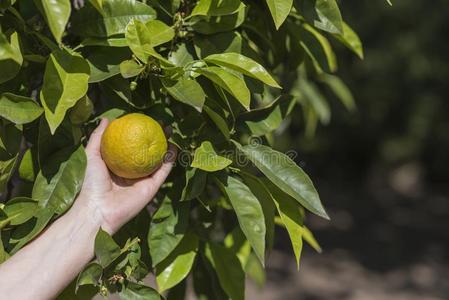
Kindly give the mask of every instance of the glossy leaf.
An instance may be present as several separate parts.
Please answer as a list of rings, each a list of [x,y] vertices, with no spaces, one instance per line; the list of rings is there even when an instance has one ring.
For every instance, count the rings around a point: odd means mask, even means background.
[[[123,48],[105,47],[96,47],[92,49],[86,57],[87,62],[89,63],[90,71],[89,83],[101,82],[102,81],[120,73],[120,65],[123,61],[131,58],[131,52],[127,49]]]
[[[276,29],[279,29],[281,25],[282,25],[289,14],[293,5],[293,0],[266,0],[266,2],[270,11],[276,27]]]
[[[237,216],[241,228],[262,264],[264,264],[265,254],[265,239],[266,229],[263,211],[260,203],[256,197],[246,185],[241,181],[231,176],[227,176],[227,180],[224,184],[224,189]]]
[[[210,241],[206,246],[205,252],[206,256],[216,271],[221,286],[231,299],[236,300],[244,300],[245,280],[245,275],[240,263],[236,255],[226,248]]]
[[[176,285],[188,275],[194,262],[198,248],[198,237],[193,234],[186,234],[179,244],[169,256],[156,266],[156,280],[160,292],[164,291]]]
[[[3,72],[0,72],[0,84],[1,84],[15,77],[19,71],[23,62],[23,58],[20,49],[18,32],[14,32],[10,37],[10,43],[6,36],[0,31],[0,68]]]
[[[268,73],[266,69],[258,63],[250,58],[238,53],[224,53],[220,54],[215,54],[207,56],[204,60],[215,64],[221,66],[227,67],[241,73],[264,82],[264,83],[273,87],[280,88],[279,84],[274,80],[272,76]]]
[[[140,1],[132,0],[103,0],[101,14],[97,9],[91,5],[87,4],[84,7],[74,14],[72,30],[75,34],[85,37],[108,37],[119,34],[125,33],[126,27],[130,21],[134,19],[145,22],[156,18],[156,13],[154,9]]]
[[[172,97],[178,101],[189,105],[193,107],[201,113],[205,100],[206,96],[200,84],[196,80],[185,78],[181,78],[178,80],[172,80],[166,79],[162,80],[163,86]]]
[[[107,232],[100,228],[95,238],[95,243],[94,247],[95,255],[100,265],[104,268],[110,264],[121,254],[121,250],[117,243],[113,239]]]
[[[103,273],[103,267],[99,264],[95,262],[90,262],[79,275],[77,279],[75,293],[81,285],[92,285],[96,286],[99,285],[101,277],[102,277]]]
[[[134,60],[126,60],[122,62],[121,62],[119,67],[122,77],[126,78],[130,78],[134,77],[138,75],[145,69],[145,65],[140,65]]]
[[[37,173],[38,169],[37,162],[37,154],[35,150],[33,149],[27,149],[23,156],[18,169],[19,175],[21,179],[26,180],[32,182],[35,180]]]
[[[185,176],[186,184],[182,192],[181,201],[189,201],[201,195],[201,194],[205,188],[207,179],[207,173],[199,169],[193,168],[188,168],[185,172]]]
[[[89,65],[79,54],[73,53],[63,49],[52,52],[46,66],[44,76],[44,80],[40,96],[45,112],[45,117],[48,122],[52,135],[61,123],[68,109],[74,106],[78,100],[86,94],[88,87],[89,73],[90,75]]]
[[[0,96],[0,117],[4,118],[16,124],[25,124],[33,121],[39,117],[43,113],[43,109],[39,106],[37,102],[30,98],[17,95],[10,93],[5,93]]]
[[[39,209],[37,202],[30,198],[24,197],[18,197],[14,198],[7,202],[3,210],[6,213],[9,225],[17,225],[22,224],[32,218]]]
[[[322,251],[321,247],[315,238],[312,232],[305,226],[303,226],[303,232],[302,237],[303,235],[303,240],[307,242],[313,249],[319,253],[323,252]]]
[[[335,34],[334,36],[340,41],[349,49],[356,53],[359,58],[363,59],[364,57],[364,53],[362,44],[358,35],[357,34],[347,23],[343,22],[343,30],[341,34]]]
[[[247,110],[249,110],[250,102],[250,92],[243,79],[221,68],[212,66],[210,67],[195,70],[199,73],[203,75],[216,84],[224,89],[237,99]]]
[[[266,232],[266,243],[269,249],[272,249],[274,242],[275,227],[274,225],[275,211],[276,209],[271,196],[269,192],[264,184],[261,179],[251,174],[245,172],[246,173],[241,173],[245,183],[260,202],[263,212],[265,222]]]
[[[173,28],[158,20],[151,20],[147,22],[146,21],[145,25],[147,28],[150,35],[151,44],[154,48],[155,47],[168,42],[172,40],[175,36],[175,32]]]
[[[245,20],[245,8],[239,10],[235,14],[222,16],[212,17],[207,18],[203,20],[198,21],[193,24],[192,27],[196,32],[207,35],[213,34],[230,31],[237,28],[242,25]]]
[[[328,40],[328,39],[308,24],[303,24],[302,29],[295,28],[291,30],[297,35],[299,34],[300,44],[312,61],[315,67],[319,72],[323,71],[328,72],[335,72],[337,69],[337,64],[336,57]]]
[[[71,5],[70,0],[36,0],[42,8],[45,19],[54,37],[58,43],[61,43],[61,39],[63,35],[71,13]]]
[[[137,19],[132,19],[126,28],[126,33],[125,35],[127,43],[129,47],[132,51],[142,62],[146,63],[148,59],[148,54],[146,54],[142,46],[146,44],[151,45],[151,35],[148,29],[144,23]]]
[[[153,266],[155,266],[165,259],[176,247],[184,236],[188,226],[190,202],[189,201],[173,204],[169,198],[165,198],[162,204],[153,216],[148,235],[148,244],[151,256]]]
[[[234,30],[230,32],[225,32],[212,35],[206,37],[199,35],[194,37],[194,41],[195,51],[199,58],[203,58],[213,54],[227,53],[231,52],[236,53],[241,53],[242,49],[242,38],[240,34]]]
[[[300,264],[300,260],[303,244],[303,235],[304,231],[303,224],[303,215],[300,208],[294,198],[288,195],[281,190],[272,183],[267,180],[264,181],[266,187],[269,191],[275,204],[282,222],[285,226],[291,241],[293,250],[296,258],[297,268],[299,269]]]
[[[338,6],[336,0],[315,0],[315,7],[319,20],[314,21],[314,26],[318,28],[329,32],[338,34],[343,32],[343,22],[341,14]]]
[[[273,102],[267,106],[257,109],[251,110],[251,111],[241,115],[241,122],[245,124],[249,129],[253,136],[259,136],[264,135],[273,131],[278,128],[285,119],[289,116],[293,109],[296,103],[293,97],[289,96],[281,96]]]
[[[130,282],[128,282],[125,287],[119,294],[119,298],[122,300],[160,300],[163,298],[152,288],[141,284]]]
[[[82,41],[80,45],[84,47],[89,46],[97,46],[118,47],[127,47],[126,39],[124,38],[116,38],[110,37],[112,38],[87,38]]]
[[[218,155],[214,149],[212,144],[208,141],[204,141],[195,151],[193,160],[191,166],[208,172],[213,172],[221,170],[225,168],[231,164],[232,160],[222,156]]]
[[[198,15],[209,16],[218,16],[227,15],[235,13],[246,6],[239,0],[229,0],[225,1],[215,0],[200,0],[195,7],[192,12],[192,16]]]
[[[83,145],[75,149],[71,147],[63,149],[52,156],[52,160],[48,160],[46,165],[42,166],[42,170],[38,174],[34,184],[32,193],[33,199],[39,201],[39,206],[51,209],[58,214],[64,213],[71,205],[81,188],[84,177],[87,161]]]
[[[241,150],[267,178],[283,191],[292,197],[308,210],[324,218],[329,219],[329,218],[322,205],[318,194],[310,178],[300,167],[296,165],[294,161],[286,155],[274,150],[267,146],[257,144],[240,147]]]
[[[14,245],[9,253],[12,255],[14,254],[26,244],[39,234],[45,227],[51,219],[54,213],[48,209],[42,209],[38,210],[32,219],[25,223],[20,225],[12,234],[11,241]]]

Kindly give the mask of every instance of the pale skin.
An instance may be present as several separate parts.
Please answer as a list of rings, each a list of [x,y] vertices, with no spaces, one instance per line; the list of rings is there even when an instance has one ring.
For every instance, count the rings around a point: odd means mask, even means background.
[[[57,220],[43,233],[5,262],[0,265],[0,292],[1,298],[13,300],[38,299],[54,299],[77,275],[94,256],[94,242],[96,234],[100,227],[111,235],[141,211],[153,198],[171,171],[176,155],[175,147],[170,147],[166,160],[157,171],[148,177],[136,180],[127,180],[116,176],[110,173],[101,157],[100,150],[101,137],[109,121],[103,119],[91,136],[86,148],[87,162],[86,174],[81,192],[68,212]]]

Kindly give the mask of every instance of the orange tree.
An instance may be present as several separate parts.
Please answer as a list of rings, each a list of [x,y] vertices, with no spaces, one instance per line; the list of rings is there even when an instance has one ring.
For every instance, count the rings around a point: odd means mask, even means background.
[[[266,253],[273,247],[275,225],[284,227],[289,235],[298,267],[303,240],[319,251],[319,246],[304,223],[306,211],[328,218],[310,178],[290,157],[271,148],[277,133],[288,126],[288,120],[295,116],[304,120],[306,134],[312,134],[319,123],[326,124],[330,119],[330,105],[319,90],[329,87],[350,111],[354,106],[352,95],[336,75],[337,62],[332,45],[342,44],[363,58],[362,46],[355,32],[344,22],[336,0],[225,0],[89,0],[20,0],[2,0],[0,6],[0,188],[3,200],[0,204],[0,263],[18,251],[71,206],[82,184],[86,166],[86,158],[83,145],[100,118],[114,119],[129,112],[140,112],[151,116],[171,130],[170,141],[180,149],[176,167],[148,209],[143,211],[112,238],[100,229],[95,245],[96,258],[62,294],[61,299],[85,298],[98,292],[102,294],[117,293],[124,299],[161,299],[165,290],[169,299],[183,299],[188,277],[192,278],[194,292],[202,299],[244,299],[245,275],[263,284]],[[151,273],[156,277],[157,290],[145,285],[142,279]]]

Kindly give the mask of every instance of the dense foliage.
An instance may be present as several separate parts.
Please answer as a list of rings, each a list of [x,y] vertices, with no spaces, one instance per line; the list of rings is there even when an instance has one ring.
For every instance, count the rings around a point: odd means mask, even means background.
[[[285,227],[291,240],[298,268],[303,240],[319,251],[319,246],[304,223],[306,211],[328,218],[310,178],[285,154],[271,148],[274,131],[287,127],[291,116],[302,117],[308,135],[313,134],[318,123],[330,122],[330,107],[320,88],[327,85],[350,111],[354,106],[352,95],[336,75],[337,62],[331,43],[342,44],[363,58],[363,51],[359,38],[343,20],[336,0],[268,0],[264,1],[174,0],[169,1],[101,0],[80,1],[58,0],[1,1],[0,64],[0,190],[7,202],[0,205],[0,263],[16,252],[71,206],[82,184],[86,165],[86,158],[83,145],[100,118],[114,119],[128,112],[144,112],[172,129],[170,141],[180,149],[178,163],[148,211],[143,211],[113,238],[100,229],[95,242],[96,258],[60,297],[71,299],[99,292],[104,295],[116,292],[124,299],[160,299],[160,293],[169,289],[168,299],[181,299],[185,292],[187,275],[191,275],[194,290],[200,299],[244,299],[245,275],[263,284],[266,252],[273,247],[274,225]],[[155,275],[158,291],[144,285],[141,280],[150,272]]]

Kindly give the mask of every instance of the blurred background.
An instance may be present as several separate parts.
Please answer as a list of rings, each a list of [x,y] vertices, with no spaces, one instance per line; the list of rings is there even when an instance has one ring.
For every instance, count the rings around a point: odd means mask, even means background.
[[[339,73],[352,90],[358,106],[357,113],[348,113],[337,100],[333,101],[332,120],[329,126],[319,128],[314,139],[304,138],[301,119],[295,120],[290,132],[279,138],[277,147],[284,150],[295,149],[299,154],[297,161],[311,176],[332,219],[329,223],[309,215],[308,223],[323,248],[323,254],[318,254],[305,244],[300,271],[296,269],[287,234],[282,230],[277,231],[276,249],[270,254],[265,288],[261,289],[252,283],[247,293],[249,300],[301,299],[351,299],[364,300],[405,299],[410,300],[449,299],[449,63],[448,59],[449,51],[449,10],[444,0],[424,1],[396,0],[391,8],[384,0],[370,1],[340,1],[343,17],[359,34],[365,46],[365,59],[361,61],[344,49],[338,49]]]

